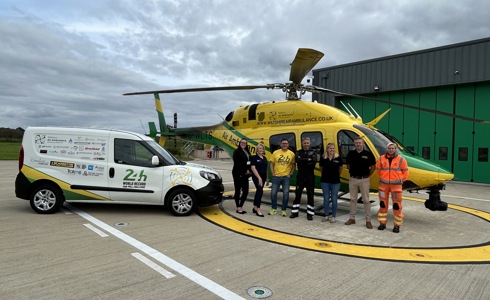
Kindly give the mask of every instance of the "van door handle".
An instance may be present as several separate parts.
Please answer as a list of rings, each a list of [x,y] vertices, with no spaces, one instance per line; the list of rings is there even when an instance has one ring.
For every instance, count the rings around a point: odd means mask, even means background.
[[[114,178],[115,171],[114,168],[111,167],[109,170],[109,176],[110,178]]]

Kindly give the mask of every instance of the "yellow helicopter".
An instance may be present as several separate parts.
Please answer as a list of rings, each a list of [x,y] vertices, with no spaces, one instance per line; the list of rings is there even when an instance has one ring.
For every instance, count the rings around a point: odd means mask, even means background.
[[[447,209],[447,203],[440,201],[440,191],[445,187],[445,182],[451,180],[455,176],[451,172],[411,151],[395,138],[374,127],[389,111],[388,110],[370,122],[364,123],[357,113],[350,105],[346,106],[341,102],[347,112],[331,106],[314,102],[301,101],[301,96],[307,92],[318,93],[333,93],[341,96],[356,97],[384,102],[383,100],[339,92],[312,85],[305,85],[301,83],[304,78],[319,61],[324,54],[314,49],[300,48],[292,64],[288,83],[246,86],[231,86],[177,89],[127,93],[123,95],[134,95],[153,94],[161,130],[157,132],[155,124],[150,122],[150,136],[160,135],[160,143],[164,145],[166,137],[179,137],[186,140],[217,146],[224,149],[231,157],[241,138],[247,139],[252,155],[258,143],[264,143],[267,157],[279,147],[281,139],[288,139],[292,152],[301,147],[301,139],[308,137],[311,141],[311,147],[321,155],[329,142],[334,143],[337,151],[345,161],[348,151],[354,149],[354,138],[360,136],[364,138],[366,148],[373,153],[376,158],[385,153],[388,142],[395,142],[400,152],[409,164],[409,176],[402,189],[412,192],[427,190],[430,198],[424,203],[426,207],[434,211]],[[159,94],[232,90],[250,90],[253,89],[282,89],[286,94],[286,100],[257,103],[240,107],[229,113],[220,124],[187,128],[171,128],[166,125]],[[349,173],[345,168],[341,175],[341,193],[348,193]],[[371,191],[377,191],[379,179],[376,173],[371,176]],[[317,189],[319,187],[320,169],[316,168],[315,172]],[[441,113],[455,118],[460,116],[445,113]],[[394,105],[409,106],[389,102]],[[290,184],[294,185],[294,175]],[[434,113],[441,112],[430,110]]]

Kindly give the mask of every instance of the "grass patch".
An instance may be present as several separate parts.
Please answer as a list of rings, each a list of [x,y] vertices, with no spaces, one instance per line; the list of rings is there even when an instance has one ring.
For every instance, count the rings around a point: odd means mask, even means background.
[[[18,160],[20,147],[21,147],[21,142],[0,142],[0,160]]]

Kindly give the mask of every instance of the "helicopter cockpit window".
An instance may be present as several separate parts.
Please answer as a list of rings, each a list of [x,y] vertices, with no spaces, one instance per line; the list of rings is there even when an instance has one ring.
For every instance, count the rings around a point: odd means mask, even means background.
[[[358,125],[354,125],[355,128],[358,129],[364,133],[365,137],[366,138],[370,140],[376,149],[379,154],[384,154],[386,151],[386,147],[389,142],[395,142],[395,144],[400,144],[397,141],[389,139],[387,134],[384,134],[376,130],[371,129],[367,127]]]
[[[301,140],[306,139],[304,138],[309,138],[310,140],[311,149],[316,151],[319,155],[323,154],[324,150],[322,133],[320,132],[303,132],[301,135]]]
[[[294,133],[282,133],[284,134],[271,135],[270,140],[269,138],[270,148],[270,152],[272,153],[276,150],[281,148],[280,143],[282,139],[287,139],[289,144],[289,150],[296,152],[296,139]]]

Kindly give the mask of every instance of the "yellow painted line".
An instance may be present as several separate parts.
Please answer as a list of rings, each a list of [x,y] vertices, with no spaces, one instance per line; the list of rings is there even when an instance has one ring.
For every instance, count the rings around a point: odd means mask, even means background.
[[[241,234],[271,242],[313,251],[371,259],[394,261],[399,261],[425,263],[490,263],[490,243],[458,247],[436,248],[410,248],[379,246],[374,246],[336,242],[300,236],[257,226],[232,217],[223,211],[217,206],[211,206],[198,209],[201,216],[210,221],[223,227]],[[464,212],[484,219],[490,222],[490,213],[455,205],[448,204],[448,208]],[[426,201],[415,198],[404,197],[404,199],[421,202]]]

